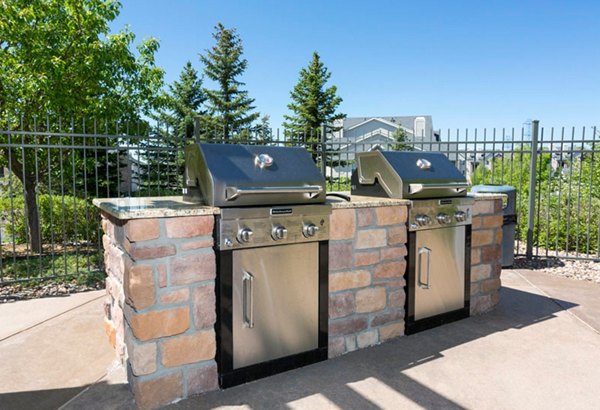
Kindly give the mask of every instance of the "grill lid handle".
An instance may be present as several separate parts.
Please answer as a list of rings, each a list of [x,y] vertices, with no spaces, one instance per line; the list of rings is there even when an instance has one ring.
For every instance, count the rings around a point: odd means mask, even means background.
[[[310,186],[265,187],[252,187],[244,188],[230,187],[226,188],[226,197],[227,201],[231,201],[241,196],[246,195],[278,194],[308,194],[310,199],[323,192],[323,186],[312,185]]]
[[[468,184],[460,182],[450,182],[452,183],[436,184],[409,184],[409,193],[414,194],[422,191],[440,189],[449,189],[453,190],[457,193],[460,193],[464,191],[468,188]]]

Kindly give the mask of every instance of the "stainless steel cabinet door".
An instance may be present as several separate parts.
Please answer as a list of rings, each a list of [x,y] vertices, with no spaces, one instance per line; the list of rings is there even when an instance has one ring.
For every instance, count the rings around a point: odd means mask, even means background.
[[[233,320],[232,324],[233,340],[233,365],[234,369],[318,348],[318,242],[308,243],[239,250],[233,252]]]
[[[465,226],[437,229],[421,231],[416,234],[415,277],[415,320],[421,319],[462,308],[464,307],[465,274],[464,270],[465,262]]]

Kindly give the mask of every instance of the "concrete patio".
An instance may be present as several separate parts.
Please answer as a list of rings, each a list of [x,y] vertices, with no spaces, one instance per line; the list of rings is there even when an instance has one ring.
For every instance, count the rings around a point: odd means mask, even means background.
[[[503,270],[502,277],[501,303],[495,311],[343,356],[338,358],[223,391],[217,391],[173,404],[172,408],[182,409],[217,408],[365,409],[376,408],[555,408],[586,409],[597,407],[600,388],[600,285],[550,276],[536,271]],[[0,409],[135,409],[132,397],[127,388],[124,369],[114,362],[114,354],[103,331],[102,290],[60,298],[42,299],[0,305]]]

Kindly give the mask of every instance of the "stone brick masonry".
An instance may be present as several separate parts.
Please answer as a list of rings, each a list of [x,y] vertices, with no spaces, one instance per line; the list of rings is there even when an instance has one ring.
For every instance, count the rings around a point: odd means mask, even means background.
[[[106,278],[105,328],[118,357],[127,364],[130,385],[139,408],[156,408],[178,399],[218,388],[218,377],[215,359],[216,341],[214,326],[216,318],[215,278],[216,269],[212,235],[214,215],[117,220],[103,211],[102,220]],[[404,334],[404,321],[407,220],[407,205],[374,205],[367,202],[363,207],[341,208],[334,207],[331,219],[329,254],[329,358],[390,340]],[[471,314],[480,314],[491,310],[499,301],[502,228],[501,199],[477,196],[473,211],[471,273]]]
[[[404,204],[394,206],[336,209],[332,213],[329,251],[329,357],[334,357],[358,349],[381,343],[404,333],[404,275],[406,267],[406,230],[407,208]]]
[[[120,221],[104,213],[103,220],[107,293],[105,327],[119,358],[128,363],[128,378],[139,408],[155,408],[181,398],[218,388],[217,382],[215,321],[216,317],[215,281],[216,270],[212,236],[214,215],[143,219]]]

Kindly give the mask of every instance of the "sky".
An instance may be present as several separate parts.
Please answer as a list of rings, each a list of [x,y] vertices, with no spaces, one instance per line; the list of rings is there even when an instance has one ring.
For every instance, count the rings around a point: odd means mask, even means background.
[[[600,126],[600,1],[508,0],[449,1],[260,0],[123,0],[121,14],[110,26],[116,32],[127,24],[138,40],[147,37],[157,37],[161,45],[157,55],[157,65],[164,69],[166,84],[176,80],[188,59],[199,72],[203,69],[198,56],[214,45],[212,34],[217,23],[236,29],[243,42],[248,68],[241,79],[260,114],[270,114],[272,127],[279,127],[289,112],[290,92],[297,82],[300,69],[308,65],[316,50],[331,73],[328,85],[335,85],[343,101],[338,109],[349,117],[431,115],[435,129],[520,128],[529,119],[538,119],[543,127]],[[204,86],[210,88],[215,85],[205,79]]]

